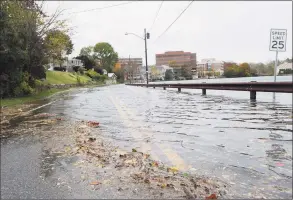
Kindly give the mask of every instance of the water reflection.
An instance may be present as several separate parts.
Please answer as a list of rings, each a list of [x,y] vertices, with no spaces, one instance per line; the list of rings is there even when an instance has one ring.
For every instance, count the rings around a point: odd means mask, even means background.
[[[206,96],[201,96],[200,92],[196,94],[191,91],[178,93],[174,90],[155,90],[151,88],[129,87],[119,85],[109,87],[86,90],[72,94],[73,98],[61,100],[45,108],[42,112],[64,113],[69,119],[98,120],[101,125],[100,130],[105,136],[113,139],[115,143],[130,149],[139,146],[140,142],[151,143],[152,149],[155,144],[166,145],[200,173],[222,177],[222,172],[227,177],[233,177],[236,187],[247,182],[254,187],[263,188],[268,195],[276,192],[270,189],[278,184],[271,179],[282,181],[284,187],[289,188],[293,185],[286,180],[292,176],[292,127],[288,121],[288,116],[292,114],[291,105],[286,105],[273,102],[269,93],[269,101],[265,102],[260,99],[247,101],[247,94],[243,94],[243,98],[238,99],[221,95],[211,95],[212,91]],[[164,154],[156,148],[151,151],[158,154],[160,160],[168,160]],[[290,196],[288,192],[284,194],[276,193],[274,197]],[[275,163],[280,163],[285,165],[280,167]],[[252,188],[245,188],[246,192]]]
[[[250,107],[256,107],[257,105],[257,101],[254,99],[250,99]]]

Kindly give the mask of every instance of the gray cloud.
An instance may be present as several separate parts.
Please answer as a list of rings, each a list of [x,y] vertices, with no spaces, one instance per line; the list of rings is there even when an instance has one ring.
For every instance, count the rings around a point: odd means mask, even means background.
[[[237,1],[233,2],[194,2],[175,24],[160,38],[156,39],[173,21],[190,2],[185,1],[168,1],[164,2],[156,21],[151,31],[151,38],[148,42],[149,49],[148,54],[150,64],[155,64],[155,54],[173,50],[180,50],[194,52],[198,53],[198,59],[214,57],[219,60],[232,60],[238,62],[264,62],[275,59],[275,53],[269,51],[269,36],[271,28],[278,28],[287,29],[287,52],[278,53],[280,59],[292,56],[292,2],[270,1],[272,2],[241,2]],[[111,1],[47,1],[44,8],[46,12],[50,13],[54,12],[57,7],[67,9],[62,17],[68,18],[71,26],[74,27],[74,34],[72,37],[75,47],[72,56],[78,55],[81,48],[85,46],[96,44],[98,42],[109,42],[115,49],[118,53],[120,57],[144,57],[144,41],[131,35],[125,36],[125,32],[132,32],[142,36],[144,28],[149,28],[152,24],[161,1],[138,2],[102,10],[98,10],[76,14],[69,14],[69,13],[123,3],[121,1],[117,2]]]

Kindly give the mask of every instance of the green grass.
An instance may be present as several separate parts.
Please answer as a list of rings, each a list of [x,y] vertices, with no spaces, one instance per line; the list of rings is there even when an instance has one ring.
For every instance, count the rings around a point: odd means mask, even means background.
[[[94,86],[101,85],[104,83],[98,82],[93,82],[90,77],[89,77],[85,75],[78,75],[75,73],[56,71],[47,71],[46,74],[46,80],[43,82],[46,84],[77,84],[77,76],[79,76],[81,83],[84,84],[94,83],[93,87]],[[1,106],[8,106],[8,107],[25,103],[29,103],[38,100],[42,99],[60,91],[66,90],[68,89],[60,89],[52,88],[52,89],[41,92],[35,95],[31,95],[23,97],[19,97],[6,99],[1,100]]]
[[[54,84],[77,84],[77,76],[79,76],[81,83],[85,84],[89,82],[91,82],[91,78],[85,75],[79,75],[72,73],[68,72],[54,71],[47,71],[46,74],[46,79],[45,83]]]
[[[34,101],[44,99],[44,98],[49,96],[55,93],[66,90],[67,89],[57,89],[53,88],[53,89],[48,90],[38,93],[40,94],[30,96],[22,97],[12,98],[6,99],[2,99],[1,102],[1,106],[7,106],[9,107],[25,103],[29,103]]]

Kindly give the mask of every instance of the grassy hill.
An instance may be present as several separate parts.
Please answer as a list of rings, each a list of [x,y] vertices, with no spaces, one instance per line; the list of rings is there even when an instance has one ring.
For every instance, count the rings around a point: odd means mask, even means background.
[[[47,71],[46,74],[46,79],[45,83],[54,84],[77,84],[77,76],[79,76],[81,83],[86,83],[91,82],[91,78],[85,75],[78,75],[75,73],[66,72],[56,71]]]

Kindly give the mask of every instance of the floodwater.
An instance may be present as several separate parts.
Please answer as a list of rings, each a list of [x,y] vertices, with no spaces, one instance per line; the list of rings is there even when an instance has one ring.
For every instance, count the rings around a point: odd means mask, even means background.
[[[102,135],[109,138],[123,149],[130,151],[133,147],[139,151],[148,152],[156,159],[177,167],[188,172],[217,177],[231,185],[231,192],[240,198],[258,197],[273,198],[292,198],[292,94],[257,93],[257,100],[253,101],[249,99],[249,92],[207,90],[207,96],[201,96],[201,90],[182,90],[181,94],[174,89],[148,88],[120,85],[76,90],[55,103],[42,108],[42,112],[48,112],[61,115],[70,120],[94,120],[100,122]],[[293,77],[287,76],[279,78],[289,82]],[[258,81],[265,79],[259,76]],[[216,81],[214,78],[209,81]]]

